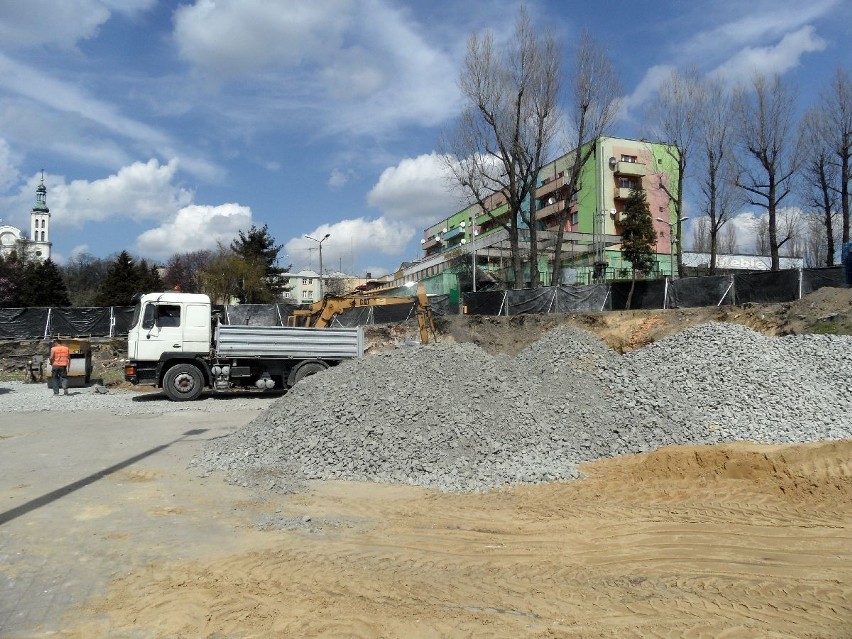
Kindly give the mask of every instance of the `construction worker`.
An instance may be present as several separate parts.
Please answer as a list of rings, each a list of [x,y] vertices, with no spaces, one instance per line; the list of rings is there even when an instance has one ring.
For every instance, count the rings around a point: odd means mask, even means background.
[[[61,339],[56,338],[50,352],[49,361],[52,367],[52,376],[51,383],[54,395],[58,395],[60,384],[63,390],[64,395],[68,395],[67,382],[67,369],[70,363],[70,351],[68,347],[61,343]]]

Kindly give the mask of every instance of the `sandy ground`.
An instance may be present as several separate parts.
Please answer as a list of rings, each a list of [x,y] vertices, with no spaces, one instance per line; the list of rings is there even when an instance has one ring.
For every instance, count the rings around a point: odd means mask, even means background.
[[[106,596],[72,612],[61,637],[686,637],[852,637],[852,441],[798,446],[669,447],[650,454],[588,464],[584,480],[471,495],[454,495],[398,486],[322,482],[303,493],[244,504],[246,520],[267,521],[266,531],[252,531],[253,547],[245,551],[184,561],[163,559],[115,580]]]

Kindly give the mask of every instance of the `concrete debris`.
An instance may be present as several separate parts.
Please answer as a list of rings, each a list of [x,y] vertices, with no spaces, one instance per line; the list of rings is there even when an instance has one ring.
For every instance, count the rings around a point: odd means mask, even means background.
[[[801,442],[852,437],[852,337],[816,335],[768,338],[736,324],[710,323],[691,328],[625,356],[618,355],[591,334],[568,326],[555,329],[513,358],[490,355],[472,344],[435,344],[418,348],[403,348],[352,361],[302,381],[239,432],[210,442],[196,463],[205,470],[222,470],[230,481],[261,486],[272,481],[280,490],[313,479],[388,482],[430,487],[445,491],[482,491],[507,485],[578,478],[577,464],[596,459],[648,451],[670,444],[705,444],[741,440],[772,443]]]

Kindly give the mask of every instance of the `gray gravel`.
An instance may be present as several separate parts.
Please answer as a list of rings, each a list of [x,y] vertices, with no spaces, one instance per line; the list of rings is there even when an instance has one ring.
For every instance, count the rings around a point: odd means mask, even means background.
[[[619,356],[591,334],[565,326],[552,331],[513,359],[492,356],[470,344],[442,344],[400,349],[350,362],[305,380],[275,402],[244,429],[208,444],[197,462],[205,471],[222,470],[232,482],[282,489],[316,478],[403,483],[452,491],[480,491],[511,484],[576,478],[580,462],[655,449],[663,445],[715,443],[737,440],[780,443],[852,438],[852,337],[823,336],[765,337],[737,324],[713,323],[689,329],[627,356]]]
[[[0,420],[10,420],[21,419],[15,413],[62,410],[71,411],[104,410],[116,415],[155,414],[182,412],[227,412],[233,410],[255,409],[262,410],[270,406],[280,393],[261,394],[241,393],[237,394],[205,395],[197,401],[180,403],[171,402],[162,392],[141,392],[130,390],[106,389],[107,393],[99,392],[95,387],[69,388],[69,395],[54,396],[51,389],[42,383],[30,384],[19,382],[2,382],[0,386]]]

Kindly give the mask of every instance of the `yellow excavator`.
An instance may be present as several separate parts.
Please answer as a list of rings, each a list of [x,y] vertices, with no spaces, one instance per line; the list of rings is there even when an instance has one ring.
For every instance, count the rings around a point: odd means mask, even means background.
[[[429,344],[431,334],[433,341],[435,337],[435,328],[432,310],[423,283],[418,283],[417,288],[417,294],[410,296],[373,296],[361,294],[338,295],[325,295],[323,299],[312,304],[307,308],[294,310],[287,320],[288,326],[298,326],[320,328],[328,327],[335,316],[342,313],[348,309],[370,306],[379,306],[414,303],[422,344]]]

